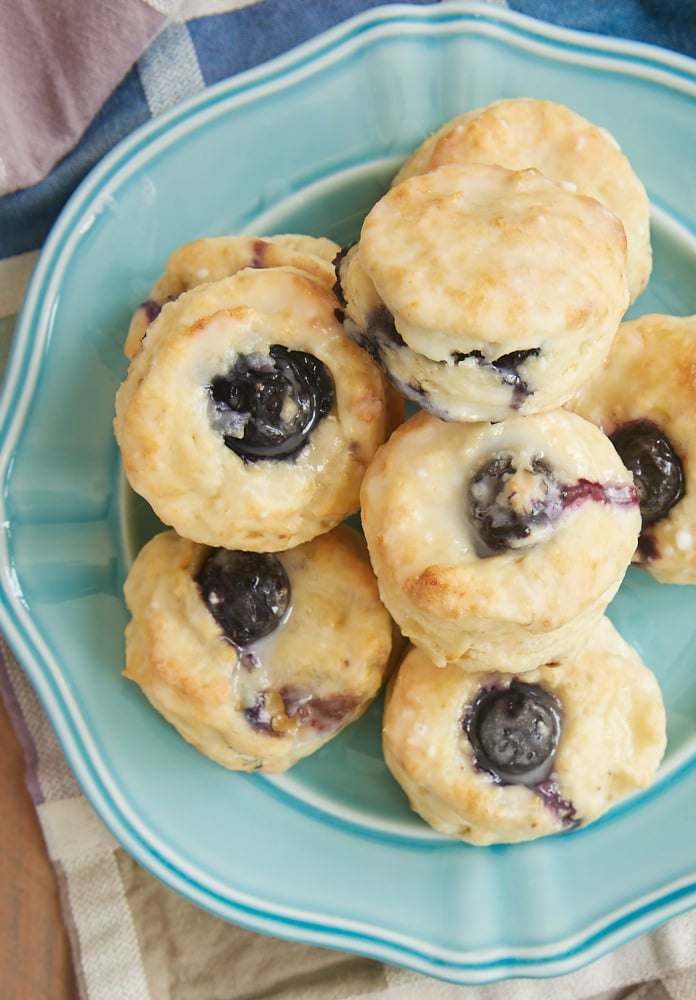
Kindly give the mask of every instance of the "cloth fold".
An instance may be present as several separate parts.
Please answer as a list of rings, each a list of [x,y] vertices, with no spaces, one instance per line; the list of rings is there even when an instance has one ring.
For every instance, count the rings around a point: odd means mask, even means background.
[[[653,1000],[692,1000],[696,995],[696,914],[688,913],[574,973],[551,980],[516,980],[479,987],[459,987],[365,958],[266,937],[225,922],[201,910],[157,881],[122,850],[82,795],[33,690],[9,648],[0,637],[0,691],[24,748],[29,786],[61,890],[65,922],[71,942],[82,1000],[212,1000],[358,1000]],[[138,125],[212,83],[265,60],[360,11],[378,5],[368,0],[69,0],[56,5],[43,0],[9,0],[0,37],[0,191],[9,192],[0,198],[0,372],[7,357],[15,316],[38,250],[63,204],[87,171],[120,139]],[[696,4],[691,0],[625,0],[609,6],[600,0],[515,0],[510,7],[564,26],[653,42],[696,56]]]
[[[77,142],[96,113],[146,47],[173,8],[175,0],[89,0],[64,0],[59,4],[46,3],[41,0],[25,0],[21,3],[7,3],[3,9],[3,43],[0,48],[0,91],[3,95],[0,111],[0,196],[40,181]]]

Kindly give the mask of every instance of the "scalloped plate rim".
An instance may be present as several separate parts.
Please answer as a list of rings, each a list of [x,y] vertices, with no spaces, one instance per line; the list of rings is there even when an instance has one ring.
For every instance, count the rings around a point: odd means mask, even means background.
[[[59,667],[28,615],[7,554],[11,524],[4,523],[1,543],[2,581],[0,624],[29,676],[92,805],[115,835],[144,866],[205,908],[250,927],[280,936],[349,950],[403,964],[431,975],[444,975],[459,983],[485,983],[518,974],[543,977],[574,970],[643,931],[692,907],[696,901],[696,876],[687,876],[612,913],[585,931],[546,945],[474,955],[465,950],[442,949],[361,922],[339,921],[330,928],[322,927],[322,916],[300,909],[292,916],[287,908],[270,906],[265,901],[243,899],[243,894],[199,882],[146,830],[141,830],[117,789],[110,787],[108,762],[101,761],[90,746],[89,730],[72,705],[71,694]],[[54,300],[50,293],[60,281],[60,268],[51,274],[51,263],[65,260],[71,244],[83,231],[76,223],[91,224],[83,211],[108,195],[109,185],[139,153],[147,157],[159,141],[164,148],[177,141],[178,132],[203,123],[204,117],[224,114],[234,99],[256,98],[291,74],[313,69],[320,58],[339,59],[344,48],[358,45],[364,36],[408,25],[442,30],[467,22],[472,35],[485,24],[488,30],[525,36],[546,47],[556,45],[561,59],[569,47],[588,58],[624,59],[627,65],[645,67],[696,94],[696,75],[692,59],[653,46],[560,29],[504,9],[480,3],[453,3],[444,9],[401,5],[373,9],[346,21],[313,40],[267,63],[213,86],[137,130],[119,144],[88,175],[66,205],[47,240],[29,284],[18,322],[0,405],[0,424],[3,428],[0,467],[4,483],[12,464],[15,444],[31,402],[51,330],[49,313]]]

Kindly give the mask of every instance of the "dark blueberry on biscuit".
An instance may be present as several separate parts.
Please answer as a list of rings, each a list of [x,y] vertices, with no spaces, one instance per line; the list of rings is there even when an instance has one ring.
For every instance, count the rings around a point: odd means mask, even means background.
[[[140,307],[144,311],[147,324],[152,323],[157,317],[161,311],[162,307],[161,303],[153,299],[149,299],[142,303]]]
[[[536,544],[548,535],[562,510],[560,487],[549,465],[539,457],[528,463],[521,461],[510,453],[501,453],[493,456],[481,466],[471,479],[468,490],[469,512],[480,543],[479,554],[484,556],[510,549]]]
[[[250,726],[269,735],[277,735],[273,727],[273,720],[266,704],[266,698],[264,692],[257,692],[253,704],[244,709],[244,717]]]
[[[272,245],[267,241],[260,238],[253,241],[252,248],[251,267],[264,269],[267,266],[266,263],[267,254],[269,249]]]
[[[340,727],[349,715],[353,713],[357,707],[359,699],[351,693],[341,693],[323,697],[313,695],[310,690],[293,687],[285,687],[281,691],[285,712],[289,718],[297,719],[300,724],[313,728],[321,732],[329,732]]]
[[[558,816],[565,831],[578,828],[581,824],[581,820],[576,814],[575,807],[569,800],[562,796],[552,775],[534,786],[534,791],[542,800],[547,807]]]
[[[665,516],[684,494],[684,476],[682,464],[665,434],[652,420],[638,419],[621,425],[609,436],[624,464],[632,474],[638,494],[643,524],[650,524]]]
[[[339,251],[336,255],[332,262],[335,272],[336,280],[333,286],[333,292],[339,303],[341,308],[342,315],[348,304],[343,290],[341,272],[344,261],[348,252],[354,244],[350,244]]]
[[[367,330],[366,335],[368,339],[387,343],[402,348],[407,346],[396,326],[393,315],[386,306],[382,305],[367,316]]]
[[[453,363],[456,365],[462,364],[468,360],[473,360],[482,365],[485,365],[485,359],[483,353],[479,350],[472,350],[467,352],[455,351],[451,352],[450,356]]]
[[[285,616],[290,606],[291,590],[288,576],[280,560],[272,554],[228,550],[220,548],[214,550],[204,562],[195,579],[205,604],[229,641],[239,647],[244,647],[274,631]]]
[[[638,504],[638,495],[634,485],[626,483],[602,483],[582,478],[573,483],[561,485],[561,501],[563,509],[571,509],[589,501],[604,504],[612,504],[618,506],[633,506]]]
[[[464,727],[473,749],[475,766],[491,775],[497,783],[537,785],[547,779],[552,770],[561,732],[561,705],[555,697],[540,686],[513,679],[508,687],[503,689],[494,687],[482,690],[464,718]]]
[[[296,731],[298,727],[315,730],[321,733],[330,733],[340,728],[357,707],[359,700],[353,694],[345,693],[322,697],[313,694],[310,690],[293,687],[284,687],[279,691],[272,689],[256,692],[253,704],[244,709],[245,718],[250,725],[273,736],[282,736]]]
[[[290,350],[280,345],[273,345],[267,355],[253,354],[240,356],[231,370],[213,380],[209,388],[213,404],[212,425],[223,435],[226,446],[247,461],[293,457],[304,447],[313,429],[335,404],[335,388],[331,374],[321,361],[309,353]]]
[[[515,410],[523,403],[525,398],[533,394],[533,390],[522,376],[519,369],[531,358],[538,357],[540,353],[539,347],[513,351],[492,360],[487,360],[480,350],[474,350],[466,352],[453,352],[451,356],[455,364],[460,364],[472,358],[481,367],[495,370],[502,383],[511,387],[513,395],[512,405]]]
[[[513,393],[513,406],[516,408],[520,406],[526,397],[533,394],[533,390],[520,373],[520,369],[530,358],[538,357],[540,352],[538,348],[533,348],[510,352],[495,359],[492,363],[502,382],[512,387]]]
[[[382,304],[370,312],[366,318],[366,324],[364,329],[348,316],[343,316],[342,320],[346,334],[359,346],[364,349],[398,389],[408,398],[416,402],[420,402],[412,387],[395,376],[390,370],[388,359],[389,352],[406,346],[396,327],[392,313]]]

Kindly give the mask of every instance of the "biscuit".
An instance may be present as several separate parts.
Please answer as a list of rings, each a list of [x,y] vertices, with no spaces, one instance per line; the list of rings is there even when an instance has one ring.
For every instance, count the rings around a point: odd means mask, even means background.
[[[483,670],[493,662],[498,670],[518,672],[559,657],[583,642],[618,589],[634,552],[640,527],[638,500],[632,480],[608,438],[595,426],[564,409],[526,417],[512,417],[502,423],[445,423],[422,410],[408,419],[379,450],[364,479],[361,494],[363,528],[383,600],[402,632],[439,667],[457,660],[464,669]]]
[[[391,651],[392,623],[381,602],[360,534],[344,526],[280,555],[214,549],[183,539],[170,530],[157,535],[138,553],[125,584],[125,595],[131,618],[126,629],[126,676],[138,684],[155,709],[193,746],[218,763],[235,770],[280,772],[315,751],[363,713],[382,686]]]
[[[550,179],[564,184],[582,194],[592,196],[613,211],[623,224],[627,239],[627,278],[631,300],[635,300],[647,284],[652,268],[652,253],[650,237],[650,206],[646,190],[614,136],[604,128],[596,126],[563,104],[532,98],[513,98],[501,100],[461,115],[446,123],[432,135],[409,157],[395,177],[394,183],[443,164],[467,162],[494,163],[514,170],[535,167]]]
[[[114,428],[130,487],[147,500],[161,521],[184,536],[204,544],[261,551],[276,551],[296,545],[334,526],[358,510],[360,485],[366,467],[398,417],[394,410],[393,395],[379,369],[345,334],[335,316],[336,300],[331,292],[297,269],[280,267],[261,270],[246,269],[220,281],[196,287],[161,308],[117,393]]]
[[[628,468],[633,473],[641,502],[642,529],[633,561],[647,570],[661,583],[696,584],[696,428],[693,421],[696,408],[696,317],[649,314],[622,324],[604,367],[567,406],[594,423],[610,436]]]
[[[605,617],[582,647],[553,666],[542,666],[519,675],[499,674],[493,667],[481,673],[468,673],[455,668],[437,669],[420,650],[412,649],[388,686],[383,725],[383,750],[388,767],[409,798],[412,809],[436,830],[475,845],[522,842],[588,825],[617,803],[653,784],[666,744],[665,711],[657,679]]]
[[[177,298],[180,294],[201,284],[219,280],[247,267],[260,268],[279,266],[292,266],[309,274],[328,288],[332,287],[334,276],[332,262],[339,249],[338,245],[325,237],[314,237],[297,234],[286,234],[270,237],[261,237],[249,235],[233,235],[198,239],[178,247],[167,259],[164,271],[152,288],[146,301],[139,305],[132,318],[124,347],[125,354],[130,360],[137,352],[147,329],[164,304]]]
[[[344,305],[346,332],[370,352],[405,397],[446,420],[502,420],[514,413],[533,413],[563,405],[603,363],[629,301],[625,278],[625,234],[619,220],[596,200],[570,192],[533,169],[513,172],[495,165],[447,165],[408,179],[386,193],[367,214],[357,244],[337,259],[338,294]]]

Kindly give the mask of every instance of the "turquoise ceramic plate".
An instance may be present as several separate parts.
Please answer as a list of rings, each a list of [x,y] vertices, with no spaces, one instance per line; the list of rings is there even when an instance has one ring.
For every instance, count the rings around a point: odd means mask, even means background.
[[[490,6],[449,5],[375,9],[273,62],[214,88],[134,134],[102,161],[71,200],[44,247],[21,313],[2,402],[1,501],[2,626],[32,680],[85,794],[125,848],[164,882],[219,916],[263,932],[369,955],[457,982],[478,983],[519,975],[540,977],[568,972],[696,904],[696,594],[692,588],[662,587],[631,571],[610,613],[660,678],[669,715],[669,750],[656,786],[586,830],[517,847],[471,848],[436,835],[411,813],[380,759],[378,708],[317,755],[277,780],[229,773],[190,749],[121,675],[126,614],[120,590],[133,552],[154,525],[125,489],[111,427],[114,390],[126,371],[121,347],[131,311],[144,297],[172,248],[197,236],[230,232],[306,231],[348,241],[401,158],[433,128],[461,110],[504,96],[532,95],[560,100],[615,133],[649,190],[654,207],[655,274],[639,303],[640,311],[696,312],[696,175],[694,171],[696,68],[692,62],[655,49],[563,32]]]

